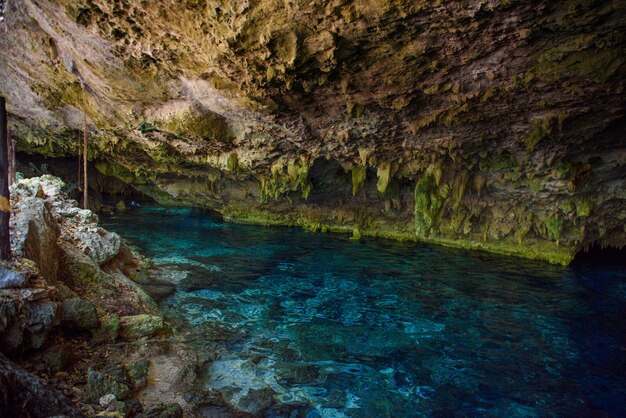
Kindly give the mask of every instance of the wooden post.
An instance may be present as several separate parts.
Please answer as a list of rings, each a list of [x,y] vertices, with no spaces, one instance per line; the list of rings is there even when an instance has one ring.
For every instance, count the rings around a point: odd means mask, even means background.
[[[82,151],[81,153],[82,147],[82,140],[80,130],[77,133],[77,176],[76,187],[78,192],[82,191],[81,190],[82,178],[82,168],[81,164],[82,160]]]
[[[83,188],[83,209],[88,209],[88,190],[87,167],[87,119],[86,112],[84,112],[83,135],[83,183],[84,181]]]
[[[6,102],[4,97],[0,97],[0,260],[10,260],[10,244],[9,229],[10,207],[9,185],[8,172],[8,132],[6,106]]]
[[[7,127],[7,135],[8,157],[8,181],[10,187],[16,180],[16,146],[15,139],[13,138],[11,129]]]

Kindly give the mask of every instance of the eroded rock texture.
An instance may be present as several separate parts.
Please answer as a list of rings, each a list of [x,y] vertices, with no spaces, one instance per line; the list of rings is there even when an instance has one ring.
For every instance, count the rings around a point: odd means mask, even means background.
[[[622,246],[626,243],[626,160],[624,96],[626,33],[626,4],[622,1],[525,1],[515,0],[425,1],[337,0],[326,2],[282,1],[121,1],[10,0],[0,29],[0,90],[7,98],[19,150],[54,156],[76,154],[85,111],[90,132],[89,157],[97,161],[100,170],[134,184],[163,203],[183,203],[214,208],[230,219],[259,223],[286,224],[411,240],[420,239],[567,263],[575,252],[593,243]]]

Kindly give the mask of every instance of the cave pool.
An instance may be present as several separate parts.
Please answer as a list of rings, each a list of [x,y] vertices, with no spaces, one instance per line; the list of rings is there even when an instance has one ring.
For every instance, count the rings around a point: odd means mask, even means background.
[[[567,268],[542,263],[421,244],[374,240],[354,241],[342,236],[306,232],[297,228],[240,225],[223,222],[215,215],[198,210],[149,206],[102,219],[103,227],[117,232],[170,275],[177,284],[177,292],[162,302],[160,307],[207,362],[200,372],[204,383],[244,410],[269,417],[554,417],[626,417],[626,266],[617,264],[595,265],[583,263]]]

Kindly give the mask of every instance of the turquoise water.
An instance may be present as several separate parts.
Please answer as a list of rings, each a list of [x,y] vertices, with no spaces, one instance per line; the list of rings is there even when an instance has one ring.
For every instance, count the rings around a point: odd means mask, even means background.
[[[104,226],[119,233],[166,270],[177,284],[177,292],[162,303],[162,307],[207,361],[204,371],[205,384],[242,408],[262,408],[262,416],[344,417],[497,416],[507,417],[590,416],[626,416],[626,269],[622,266],[580,266],[567,269],[546,264],[430,246],[381,241],[351,241],[340,236],[309,233],[293,228],[272,228],[227,224],[208,214],[187,209],[148,207],[103,220]],[[262,401],[247,402],[246,393],[258,393]]]

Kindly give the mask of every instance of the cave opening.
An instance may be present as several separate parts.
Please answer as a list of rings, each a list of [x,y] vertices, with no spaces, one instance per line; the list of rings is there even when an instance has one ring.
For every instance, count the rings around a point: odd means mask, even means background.
[[[621,248],[611,247],[605,247],[596,243],[577,253],[571,264],[573,266],[626,266],[626,247]]]
[[[115,177],[103,174],[96,167],[97,161],[89,161],[87,171],[89,194],[88,208],[100,213],[104,207],[112,207],[122,202],[126,204],[133,202],[141,205],[155,203],[154,199],[144,193],[133,186]],[[16,160],[17,171],[25,177],[33,177],[48,174],[61,178],[65,183],[64,191],[68,197],[80,201],[82,193],[78,176],[78,163],[75,157],[49,157],[36,154],[16,153]]]

